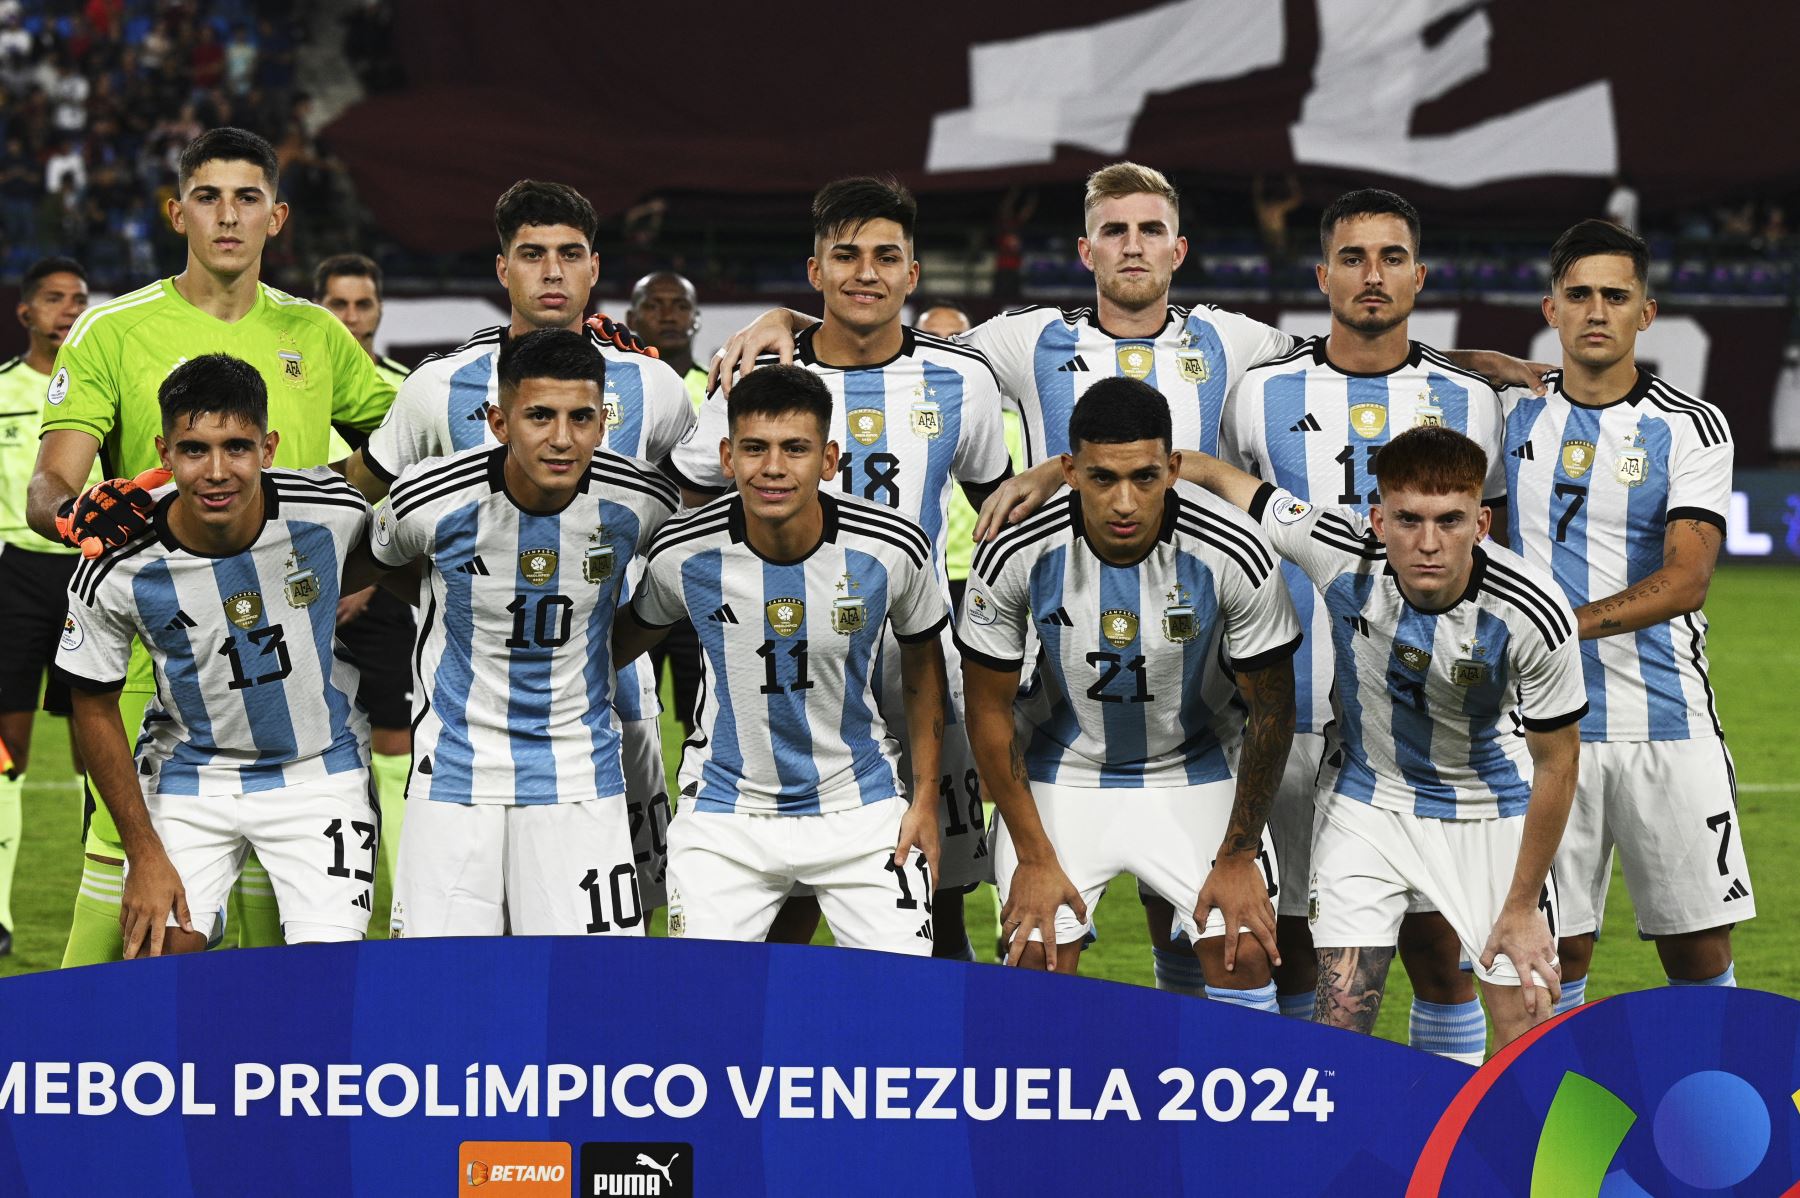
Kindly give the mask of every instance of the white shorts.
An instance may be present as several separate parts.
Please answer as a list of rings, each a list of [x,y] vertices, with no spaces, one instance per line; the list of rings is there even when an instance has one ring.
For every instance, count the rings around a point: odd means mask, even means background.
[[[781,905],[798,882],[810,885],[838,946],[929,956],[932,950],[931,899],[933,888],[925,858],[915,849],[903,869],[891,863],[907,801],[897,796],[849,810],[813,815],[784,815],[682,810],[669,827],[669,936],[747,942],[763,942]]]
[[[1583,742],[1576,796],[1554,865],[1564,904],[1563,935],[1597,932],[1603,917],[1615,846],[1621,861],[1640,933],[1655,936],[1695,932],[1753,918],[1755,903],[1737,812],[1734,771],[1723,740],[1713,737],[1677,741]]]
[[[1295,732],[1281,782],[1274,797],[1267,824],[1280,861],[1278,915],[1304,917],[1308,912],[1308,891],[1318,774],[1325,747],[1323,734]]]
[[[464,804],[426,800],[411,801],[403,829],[391,913],[391,937],[534,935],[644,935],[646,925],[622,796],[613,796],[578,802],[524,805]]]
[[[979,781],[963,718],[964,709],[960,652],[953,644],[948,626],[939,637],[945,659],[947,685],[945,726],[941,740],[938,793],[940,836],[940,863],[937,889],[964,891],[992,878],[992,864]],[[898,642],[890,626],[884,631],[878,709],[901,751],[896,769],[902,785],[910,791],[913,779],[910,746],[906,720]]]
[[[1056,911],[1057,944],[1079,941],[1092,932],[1095,909],[1108,883],[1123,872],[1136,874],[1142,886],[1172,904],[1181,930],[1193,939],[1224,935],[1225,927],[1219,910],[1210,910],[1204,930],[1196,926],[1193,911],[1228,825],[1237,783],[1229,779],[1196,786],[1106,789],[1030,783],[1040,819],[1065,873],[1081,894],[1090,916],[1084,923],[1066,904]],[[1004,906],[1019,860],[1003,820],[997,822],[994,854],[997,886]],[[1272,901],[1278,895],[1275,846],[1266,827],[1258,860]]]
[[[1318,795],[1309,901],[1312,938],[1316,948],[1395,947],[1402,917],[1419,906],[1408,902],[1416,895],[1441,912],[1458,935],[1464,956],[1482,980],[1499,985],[1520,984],[1511,960],[1501,954],[1490,971],[1478,962],[1510,887],[1522,837],[1524,816],[1461,820],[1426,818],[1379,808],[1321,790]],[[1553,939],[1559,930],[1554,879],[1547,879],[1540,900]]]
[[[621,733],[622,767],[626,786],[625,799],[641,901],[645,913],[666,905],[667,830],[672,817],[662,750],[660,718],[623,722]]]
[[[289,943],[356,940],[364,936],[370,916],[377,855],[379,814],[366,770],[266,791],[226,796],[146,794],[146,805],[154,828],[183,884],[194,930],[210,938],[249,851],[254,848],[272,886],[282,920],[284,937]]]

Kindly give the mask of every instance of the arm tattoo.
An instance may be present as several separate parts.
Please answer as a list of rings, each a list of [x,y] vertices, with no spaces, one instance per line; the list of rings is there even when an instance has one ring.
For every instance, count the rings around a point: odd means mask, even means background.
[[[1274,666],[1242,677],[1241,684],[1250,705],[1243,748],[1239,759],[1235,798],[1222,851],[1228,854],[1255,853],[1260,849],[1263,830],[1286,764],[1295,724],[1294,680],[1290,662],[1284,661]]]
[[[1016,734],[1010,745],[1010,771],[1012,779],[1022,785],[1028,785],[1028,775],[1024,756]]]
[[[1316,949],[1319,969],[1313,1021],[1366,1034],[1372,1033],[1382,1002],[1387,974],[1396,950],[1392,947]]]

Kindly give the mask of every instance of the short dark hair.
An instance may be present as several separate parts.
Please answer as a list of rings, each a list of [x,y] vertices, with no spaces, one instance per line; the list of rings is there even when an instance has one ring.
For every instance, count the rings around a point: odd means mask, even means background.
[[[256,164],[265,176],[272,198],[278,191],[279,163],[274,148],[267,140],[255,133],[231,125],[208,129],[186,145],[178,159],[178,193],[185,192],[188,182],[200,167],[212,161],[245,161]]]
[[[759,368],[744,376],[732,387],[727,402],[729,427],[734,431],[741,417],[752,415],[776,416],[794,412],[810,413],[817,421],[822,439],[828,436],[833,405],[832,392],[817,375],[801,367],[792,365],[774,365]]]
[[[212,353],[188,359],[168,374],[159,387],[158,396],[164,430],[172,427],[180,416],[192,418],[207,414],[238,418],[265,431],[268,427],[267,387],[262,375],[248,362],[224,353]]]
[[[945,297],[932,296],[923,300],[915,301],[915,310],[921,316],[931,311],[939,309],[946,309],[951,310],[961,315],[966,319],[971,319],[970,314],[967,309],[960,301]]]
[[[814,241],[823,241],[848,230],[855,231],[873,220],[890,219],[900,226],[907,243],[912,243],[917,214],[917,203],[911,193],[894,179],[859,176],[837,180],[822,187],[815,195],[812,207]]]
[[[501,399],[509,398],[523,381],[536,378],[592,382],[603,393],[605,381],[605,360],[586,334],[564,329],[538,329],[521,336],[507,338],[501,345],[496,369]]]
[[[1083,443],[1124,444],[1147,440],[1159,440],[1167,451],[1172,445],[1172,422],[1168,402],[1161,393],[1143,381],[1124,376],[1101,379],[1083,392],[1070,417],[1068,439],[1071,454],[1077,453]]]
[[[344,253],[325,258],[315,267],[314,282],[314,295],[316,299],[322,299],[330,281],[334,278],[343,276],[368,278],[372,281],[378,301],[382,296],[383,286],[383,276],[380,266],[370,257],[356,253]]]
[[[30,265],[23,276],[20,287],[21,300],[28,303],[33,299],[43,279],[54,273],[72,273],[86,283],[87,279],[85,269],[75,258],[64,256],[50,256],[38,260]]]
[[[1559,282],[1579,259],[1598,255],[1621,255],[1631,258],[1637,279],[1647,285],[1650,259],[1649,249],[1645,240],[1633,231],[1606,220],[1592,218],[1581,221],[1564,232],[1556,241],[1551,251],[1551,281],[1553,285]]]
[[[1382,494],[1398,490],[1411,490],[1430,495],[1471,493],[1480,499],[1487,473],[1487,455],[1480,445],[1465,435],[1447,427],[1427,425],[1411,428],[1395,437],[1378,451],[1372,468]]]
[[[1326,207],[1321,217],[1320,234],[1322,253],[1329,257],[1332,237],[1337,223],[1360,216],[1379,215],[1399,216],[1408,226],[1416,256],[1420,250],[1422,225],[1418,211],[1412,204],[1394,192],[1376,188],[1363,188],[1344,193]]]
[[[517,181],[501,195],[495,206],[495,225],[502,253],[508,251],[520,227],[566,225],[583,233],[591,248],[598,230],[598,219],[592,204],[575,189],[564,184],[530,179]]]

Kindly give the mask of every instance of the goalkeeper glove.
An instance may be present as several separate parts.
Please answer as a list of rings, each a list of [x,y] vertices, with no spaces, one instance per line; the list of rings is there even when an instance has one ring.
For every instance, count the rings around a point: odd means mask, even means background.
[[[109,479],[95,484],[80,495],[67,501],[58,512],[56,524],[59,535],[66,544],[80,548],[85,558],[95,558],[107,548],[116,547],[149,529],[155,505],[149,491],[165,484],[172,478],[170,472],[159,467],[142,472],[132,479]]]
[[[603,312],[588,317],[585,323],[601,340],[624,352],[638,353],[654,358],[660,358],[660,352],[654,347],[648,345],[625,325],[614,321]]]

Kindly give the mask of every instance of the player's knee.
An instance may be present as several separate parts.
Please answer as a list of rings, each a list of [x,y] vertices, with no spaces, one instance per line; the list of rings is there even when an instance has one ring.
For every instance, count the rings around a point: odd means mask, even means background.
[[[1657,950],[1667,976],[1680,980],[1703,980],[1713,978],[1724,972],[1732,963],[1730,935],[1732,928],[1728,925],[1703,931],[1656,937]]]
[[[1174,928],[1176,916],[1173,906],[1159,895],[1140,891],[1140,898],[1145,914],[1147,929],[1153,949],[1168,950],[1175,946],[1175,935]]]
[[[1558,959],[1564,980],[1587,977],[1595,951],[1595,938],[1591,932],[1561,938],[1558,942]]]
[[[165,932],[162,948],[162,955],[185,955],[204,951],[208,946],[207,936],[198,932],[189,932],[178,928],[170,927]]]

